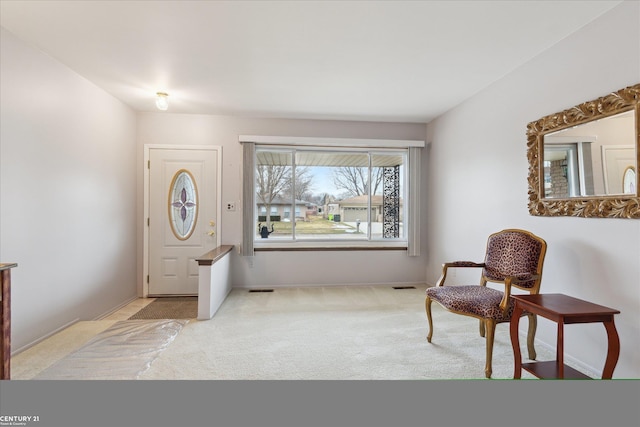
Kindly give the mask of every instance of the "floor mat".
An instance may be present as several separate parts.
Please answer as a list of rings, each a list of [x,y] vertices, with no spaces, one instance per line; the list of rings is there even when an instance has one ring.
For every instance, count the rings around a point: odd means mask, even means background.
[[[99,334],[82,347],[52,365],[32,379],[39,380],[131,380],[137,379],[150,367],[152,363],[171,343],[189,320],[130,320],[117,322],[112,326]]]
[[[197,318],[198,306],[198,297],[164,297],[158,298],[129,318],[129,320],[142,319],[193,319]]]

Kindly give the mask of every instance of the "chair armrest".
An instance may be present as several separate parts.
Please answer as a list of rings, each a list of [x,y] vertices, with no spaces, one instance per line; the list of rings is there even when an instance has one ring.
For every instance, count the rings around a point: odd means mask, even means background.
[[[436,286],[443,286],[446,278],[448,268],[470,268],[468,267],[476,268],[480,268],[485,267],[485,263],[478,263],[470,261],[453,261],[455,262],[450,262],[442,264],[442,273],[440,277],[437,282]]]
[[[511,293],[511,288],[513,284],[528,282],[533,280],[537,280],[541,275],[537,274],[532,274],[527,273],[514,276],[506,276],[504,280],[504,284],[505,288],[504,292],[503,297],[500,303],[500,307],[504,314],[506,314],[509,308],[510,297]]]

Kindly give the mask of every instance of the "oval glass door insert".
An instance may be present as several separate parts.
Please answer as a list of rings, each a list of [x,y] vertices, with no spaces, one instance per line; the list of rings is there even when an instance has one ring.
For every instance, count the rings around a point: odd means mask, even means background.
[[[174,176],[171,183],[169,193],[169,219],[172,231],[177,239],[182,240],[187,240],[194,231],[198,215],[198,199],[196,183],[190,172],[184,169],[180,169]]]

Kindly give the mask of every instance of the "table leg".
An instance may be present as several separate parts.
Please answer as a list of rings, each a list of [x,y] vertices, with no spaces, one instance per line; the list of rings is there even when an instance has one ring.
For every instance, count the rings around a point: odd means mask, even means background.
[[[510,334],[514,355],[514,379],[520,379],[521,377],[522,364],[520,347],[519,342],[519,337],[518,333],[519,327],[519,322],[521,317],[524,310],[516,303],[512,317],[510,323]]]
[[[564,377],[564,356],[563,358],[564,352],[563,346],[564,340],[563,334],[564,328],[564,320],[560,319],[557,323],[557,334],[556,357],[556,362],[557,366],[558,378],[563,379]]]
[[[603,324],[607,332],[608,340],[608,350],[604,368],[602,375],[602,379],[611,379],[619,357],[620,349],[620,341],[614,322],[613,316],[611,316],[611,320],[603,322]]]

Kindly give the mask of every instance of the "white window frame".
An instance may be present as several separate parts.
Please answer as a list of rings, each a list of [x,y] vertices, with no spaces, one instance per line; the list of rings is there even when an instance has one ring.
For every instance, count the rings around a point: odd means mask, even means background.
[[[239,142],[244,145],[243,168],[243,234],[242,255],[253,256],[255,250],[303,250],[316,249],[320,250],[337,249],[406,249],[409,256],[416,256],[420,254],[420,229],[419,225],[420,187],[420,149],[424,147],[424,141],[408,140],[388,140],[368,139],[288,137],[249,135],[239,135]],[[304,241],[276,242],[255,240],[254,221],[253,215],[255,204],[255,146],[285,146],[290,148],[312,147],[325,150],[336,150],[352,148],[376,150],[395,149],[407,149],[406,172],[405,180],[407,199],[405,204],[406,232],[406,240],[393,239],[388,241],[382,240],[350,241],[325,240],[317,242]]]

